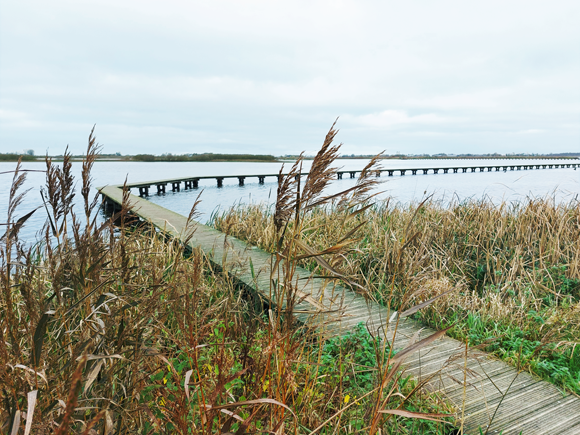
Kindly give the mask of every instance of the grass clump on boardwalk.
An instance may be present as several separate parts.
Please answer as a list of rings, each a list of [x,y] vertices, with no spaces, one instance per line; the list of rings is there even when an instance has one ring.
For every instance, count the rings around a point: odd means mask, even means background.
[[[347,213],[340,208],[319,208],[308,217],[309,241],[313,246],[322,247],[334,242],[337,227],[354,228],[364,223],[359,232],[360,241],[342,258],[342,267],[353,280],[367,288],[375,299],[395,309],[401,310],[449,291],[451,296],[440,298],[414,316],[436,329],[450,328],[449,335],[491,352],[500,358],[578,394],[580,387],[580,282],[580,208],[578,201],[557,204],[549,199],[529,199],[523,202],[495,205],[487,200],[461,202],[446,205],[429,200],[419,205],[403,206],[389,201],[379,204],[350,220],[346,219]],[[268,210],[260,207],[234,208],[229,213],[215,217],[213,223],[218,229],[226,227],[231,234],[272,252],[273,246],[268,243],[272,229]],[[318,265],[308,260],[304,265],[314,270]]]
[[[16,219],[25,176],[17,164],[10,195],[7,230],[0,244],[0,433],[83,434],[160,433],[345,433],[362,432],[446,434],[454,428],[441,420],[452,420],[450,407],[437,396],[424,394],[418,385],[389,366],[390,350],[360,327],[347,337],[329,340],[301,328],[288,313],[297,295],[291,290],[279,292],[287,307],[264,312],[262,303],[239,287],[197,249],[187,253],[184,243],[168,239],[161,233],[132,219],[128,192],[121,209],[102,224],[97,218],[99,198],[91,195],[91,171],[99,149],[91,133],[81,179],[82,210],[77,213],[73,206],[74,180],[71,174],[71,156],[65,153],[61,167],[46,159],[47,182],[43,191],[44,207]],[[287,189],[280,190],[276,234],[277,252],[291,260],[278,263],[276,286],[293,287],[292,272],[301,254],[296,248],[306,228],[301,224],[320,197],[329,163],[327,153],[321,153],[318,178],[307,181],[304,190],[294,190],[296,178],[287,178]],[[17,232],[33,213],[46,212],[48,217],[41,242],[31,247],[21,244]],[[293,195],[303,191],[305,200]]]

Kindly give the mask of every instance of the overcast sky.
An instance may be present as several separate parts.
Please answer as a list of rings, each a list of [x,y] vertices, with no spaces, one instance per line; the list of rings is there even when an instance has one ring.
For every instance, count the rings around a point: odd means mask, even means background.
[[[60,154],[68,143],[74,153],[83,153],[93,123],[105,153],[193,153],[209,152],[291,154],[316,151],[337,116],[343,154],[394,153],[580,152],[580,0],[492,0],[302,1],[250,0],[238,1],[8,0],[0,2],[0,152],[34,149],[37,154]]]

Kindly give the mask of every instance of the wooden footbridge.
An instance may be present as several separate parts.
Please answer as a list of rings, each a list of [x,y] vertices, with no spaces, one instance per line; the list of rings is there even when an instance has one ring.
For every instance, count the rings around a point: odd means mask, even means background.
[[[442,392],[459,410],[458,417],[463,420],[464,434],[484,434],[565,435],[580,434],[580,398],[563,393],[550,383],[538,379],[527,373],[520,373],[506,363],[492,359],[482,352],[466,351],[465,344],[444,336],[412,354],[405,362],[407,371],[426,383],[428,390]],[[396,350],[436,332],[408,318],[396,320],[387,309],[375,303],[366,301],[360,296],[345,288],[328,286],[322,279],[309,279],[312,273],[299,268],[297,272],[304,286],[299,289],[304,300],[296,307],[295,316],[306,325],[323,329],[328,335],[340,335],[362,322],[380,337],[392,341]],[[226,270],[242,285],[251,289],[267,301],[270,297],[270,275],[271,255],[214,229],[195,222],[195,234],[188,244],[201,248],[213,262]],[[185,237],[187,218],[134,195],[129,195],[130,203],[133,207],[132,213],[169,235],[178,238]],[[122,203],[122,185],[99,188],[107,208],[114,210]]]
[[[555,163],[527,164],[519,162],[506,164],[487,166],[467,166],[445,167],[407,168],[398,168],[375,170],[374,173],[379,178],[384,172],[390,176],[398,173],[402,176],[408,174],[417,175],[418,173],[427,174],[434,174],[488,172],[531,170],[566,168],[572,168],[576,170],[580,163],[569,162],[561,163]],[[149,196],[149,190],[152,186],[156,186],[158,194],[166,193],[167,185],[171,185],[172,192],[180,191],[182,182],[184,190],[198,188],[200,180],[209,179],[215,179],[217,182],[217,187],[223,187],[223,183],[224,179],[238,179],[239,186],[244,186],[246,178],[257,178],[260,185],[264,183],[266,178],[272,178],[279,179],[280,174],[238,175],[196,176],[143,182],[128,183],[127,188],[138,188],[140,197]],[[336,172],[337,179],[343,179],[346,173],[350,178],[354,178],[362,170],[340,170]],[[308,176],[308,172],[301,174],[304,176]]]

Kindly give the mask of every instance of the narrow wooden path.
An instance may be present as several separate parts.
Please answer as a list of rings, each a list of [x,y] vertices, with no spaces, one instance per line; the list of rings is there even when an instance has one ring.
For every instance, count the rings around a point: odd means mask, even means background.
[[[465,344],[445,336],[416,352],[405,363],[408,371],[420,381],[427,381],[427,389],[441,392],[460,409],[464,417],[465,434],[479,434],[479,428],[487,434],[560,434],[565,435],[580,434],[580,399],[574,395],[564,394],[553,385],[524,372],[520,373],[507,364],[490,358],[482,352],[468,351],[465,358]],[[323,279],[303,279],[304,285],[300,290],[305,300],[297,306],[295,316],[305,324],[324,329],[329,335],[341,335],[362,321],[372,331],[384,338],[392,340],[394,323],[385,331],[389,318],[389,311],[378,304],[368,301],[348,289],[326,285]],[[227,265],[227,271],[242,283],[254,289],[265,298],[269,298],[269,284],[271,255],[223,233],[195,222],[195,233],[189,244],[200,247],[218,266]],[[174,237],[183,238],[187,219],[183,216],[131,194],[130,199],[135,215]],[[409,318],[399,322],[394,345],[395,349],[402,348],[412,339],[419,340],[436,332]],[[109,207],[121,204],[123,194],[119,186],[107,186],[99,189]],[[310,271],[298,268],[297,273],[300,278],[310,278]],[[250,261],[255,271],[252,275]]]

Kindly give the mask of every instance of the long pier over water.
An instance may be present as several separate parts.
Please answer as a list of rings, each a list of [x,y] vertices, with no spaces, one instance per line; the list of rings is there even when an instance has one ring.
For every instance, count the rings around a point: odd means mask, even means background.
[[[403,176],[407,174],[415,175],[420,174],[435,174],[487,172],[501,172],[527,170],[555,169],[560,168],[572,168],[575,170],[580,167],[580,163],[567,161],[563,163],[540,163],[528,164],[519,162],[517,163],[506,163],[491,165],[470,165],[450,167],[443,166],[439,167],[434,166],[419,168],[398,168],[375,170],[374,174],[378,177],[385,173],[389,176],[393,176],[396,174]],[[273,178],[278,179],[281,175],[277,173],[273,174],[196,176],[171,179],[157,180],[145,182],[128,183],[127,188],[138,188],[140,197],[149,196],[152,186],[156,186],[157,194],[165,193],[169,184],[173,192],[180,191],[183,182],[183,190],[198,188],[200,180],[211,179],[215,179],[217,183],[217,187],[222,187],[224,179],[238,179],[239,186],[244,186],[246,178],[257,178],[260,185],[264,183],[266,178]],[[337,179],[350,178],[355,178],[362,170],[340,170],[336,172]],[[301,175],[308,176],[307,171]]]
[[[405,363],[407,371],[421,381],[426,381],[428,390],[442,392],[460,410],[466,434],[490,434],[516,435],[522,433],[528,435],[572,435],[580,433],[580,398],[569,394],[564,394],[556,387],[525,372],[520,373],[510,365],[493,359],[481,352],[465,350],[465,344],[446,336],[431,343],[409,357]],[[296,271],[300,302],[296,307],[295,317],[309,327],[322,328],[327,335],[341,335],[362,322],[377,336],[390,341],[395,349],[400,349],[436,332],[409,318],[401,320],[394,335],[395,322],[391,321],[394,317],[388,309],[340,286],[331,287],[322,278],[312,278],[311,272],[298,267]],[[195,232],[189,241],[190,247],[198,247],[218,266],[229,265],[223,269],[235,280],[271,304],[275,302],[270,299],[271,255],[214,229],[195,222]],[[129,199],[134,216],[149,222],[167,235],[183,240],[189,233],[186,217],[131,194]],[[122,186],[106,186],[99,189],[105,201],[105,206],[111,210],[117,209],[123,202]],[[152,182],[130,185],[131,188],[157,184]]]

